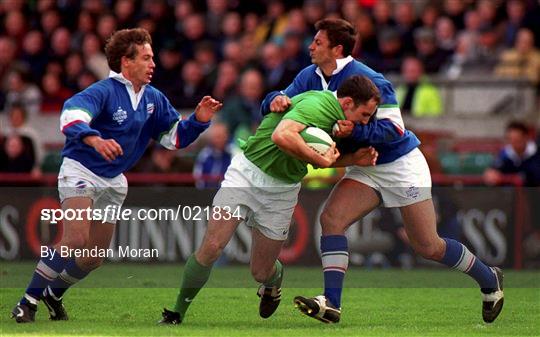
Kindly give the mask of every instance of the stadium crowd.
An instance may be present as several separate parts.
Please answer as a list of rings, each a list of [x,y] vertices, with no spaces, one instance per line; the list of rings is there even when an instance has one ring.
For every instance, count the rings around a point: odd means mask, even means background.
[[[403,114],[419,117],[444,115],[439,89],[428,80],[431,75],[452,79],[471,75],[508,78],[526,78],[538,88],[540,81],[540,2],[536,0],[422,0],[408,1],[375,0],[235,1],[215,0],[199,1],[177,0],[132,0],[36,1],[10,0],[0,2],[0,16],[3,23],[0,29],[0,111],[8,122],[0,130],[0,172],[38,172],[44,163],[43,136],[26,122],[39,114],[59,115],[65,99],[96,81],[108,77],[109,71],[103,49],[108,38],[115,30],[140,26],[152,33],[156,65],[151,84],[163,92],[180,111],[191,111],[204,95],[209,94],[225,103],[219,117],[226,127],[218,126],[213,132],[233,140],[251,133],[261,120],[260,104],[267,92],[285,88],[300,70],[311,63],[307,47],[314,36],[314,23],[324,17],[341,17],[354,24],[359,34],[353,56],[384,75],[401,74],[404,82],[396,88]],[[154,147],[149,147],[148,162],[134,169],[141,171],[191,171],[194,163],[197,175],[223,173],[230,160],[230,148],[217,141],[208,145],[197,160],[173,157]]]

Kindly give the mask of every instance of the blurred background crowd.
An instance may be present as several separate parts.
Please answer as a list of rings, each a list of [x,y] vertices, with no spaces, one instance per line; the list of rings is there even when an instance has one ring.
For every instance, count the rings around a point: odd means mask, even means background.
[[[221,175],[229,164],[237,138],[245,138],[256,128],[262,117],[259,112],[260,103],[269,91],[284,89],[300,70],[311,63],[307,47],[315,34],[314,23],[324,17],[341,17],[354,24],[358,32],[358,40],[352,56],[393,80],[407,127],[418,133],[433,173],[484,175],[486,183],[494,184],[501,181],[500,173],[524,172],[525,184],[540,185],[540,156],[535,132],[539,124],[540,48],[540,0],[326,0],[285,1],[219,0],[193,1],[183,0],[2,0],[0,4],[0,172],[30,172],[34,175],[57,172],[63,139],[58,129],[58,120],[64,100],[94,82],[107,77],[109,72],[103,46],[115,29],[145,27],[152,35],[156,66],[152,85],[163,91],[180,113],[190,113],[202,96],[209,94],[225,103],[218,120],[204,137],[187,151],[171,152],[152,144],[134,172],[193,172],[198,187],[214,187],[218,182],[203,177]],[[310,175],[314,188],[326,186],[340,172],[316,170]],[[503,160],[510,160],[510,168],[501,164]]]

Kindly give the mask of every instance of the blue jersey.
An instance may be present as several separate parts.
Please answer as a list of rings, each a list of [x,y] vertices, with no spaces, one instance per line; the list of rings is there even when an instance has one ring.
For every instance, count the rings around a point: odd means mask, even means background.
[[[354,75],[362,75],[368,77],[379,89],[381,97],[381,103],[378,108],[375,117],[368,125],[361,125],[357,123],[351,137],[347,139],[346,148],[355,148],[372,145],[379,153],[377,164],[389,163],[408,153],[421,144],[418,138],[411,132],[405,129],[400,110],[398,106],[394,90],[390,82],[381,74],[376,72],[362,63],[353,59],[351,55],[345,58],[336,60],[337,67],[327,83],[319,67],[315,65],[311,65],[303,69],[286,89],[282,91],[275,91],[268,94],[261,105],[261,112],[267,115],[272,100],[277,96],[282,94],[292,97],[308,90],[329,90],[335,92],[344,80]]]
[[[86,89],[76,94],[65,102],[60,119],[61,131],[66,135],[66,142],[61,155],[77,161],[97,175],[108,178],[114,177],[128,170],[141,158],[151,138],[157,141],[170,150],[184,147],[193,142],[210,124],[198,122],[193,113],[187,120],[182,120],[179,114],[160,91],[149,85],[144,85],[138,93],[134,92],[132,84],[120,74],[111,72],[111,77],[95,83]],[[114,139],[122,148],[123,154],[111,162],[107,161],[93,148],[83,142],[83,138],[92,135],[96,135],[106,139]]]

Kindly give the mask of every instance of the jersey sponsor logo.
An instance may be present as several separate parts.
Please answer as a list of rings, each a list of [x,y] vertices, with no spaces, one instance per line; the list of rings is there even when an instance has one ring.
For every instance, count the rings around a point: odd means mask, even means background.
[[[155,108],[155,107],[154,103],[148,103],[146,108],[147,112],[149,115],[153,113]]]
[[[122,109],[121,107],[118,107],[117,111],[112,115],[112,119],[118,123],[118,125],[121,125],[127,118],[127,111]]]

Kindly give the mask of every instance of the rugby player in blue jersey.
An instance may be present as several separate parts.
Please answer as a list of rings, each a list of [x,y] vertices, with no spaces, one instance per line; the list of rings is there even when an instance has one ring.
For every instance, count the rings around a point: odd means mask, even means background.
[[[321,246],[322,263],[324,275],[324,294],[313,298],[299,296],[295,297],[295,304],[303,313],[326,323],[338,323],[341,315],[341,296],[344,278],[348,265],[348,245],[345,231],[352,224],[379,206],[400,208],[404,226],[414,250],[424,258],[436,261],[466,273],[477,281],[481,289],[483,320],[491,323],[502,310],[503,300],[502,282],[503,276],[501,269],[487,266],[458,241],[439,237],[436,230],[436,219],[431,194],[431,180],[429,168],[424,157],[418,148],[420,142],[413,133],[405,129],[392,85],[385,77],[350,56],[355,42],[355,29],[349,22],[339,19],[323,19],[315,24],[317,32],[309,48],[313,64],[302,70],[285,90],[272,92],[267,95],[261,106],[262,113],[285,111],[291,103],[290,98],[308,90],[336,90],[344,80],[353,75],[363,75],[371,79],[380,90],[381,102],[374,117],[366,124],[340,121],[337,136],[346,137],[345,145],[353,149],[364,146],[373,146],[378,153],[377,165],[364,167],[354,166],[347,168],[346,174],[335,187],[328,199],[320,219],[322,227]]]
[[[117,31],[109,39],[105,48],[108,63],[111,70],[109,78],[97,82],[86,89],[76,94],[65,102],[60,120],[60,127],[67,139],[62,153],[63,159],[58,178],[58,188],[63,210],[105,209],[114,205],[118,210],[125,198],[127,191],[127,181],[123,174],[139,160],[151,139],[172,150],[185,147],[194,141],[209,125],[211,119],[223,104],[207,95],[202,99],[191,116],[184,121],[161,91],[149,85],[155,66],[149,33],[143,29],[137,28]],[[100,221],[84,216],[82,220],[64,221],[62,238],[54,247],[50,247],[47,256],[40,259],[25,293],[11,313],[18,323],[34,321],[38,303],[42,299],[48,308],[51,320],[67,320],[68,316],[62,303],[62,296],[68,288],[88,275],[90,271],[100,266],[103,261],[102,257],[62,257],[60,253],[61,247],[72,249],[105,249],[109,247],[115,224],[112,219],[100,219]]]

